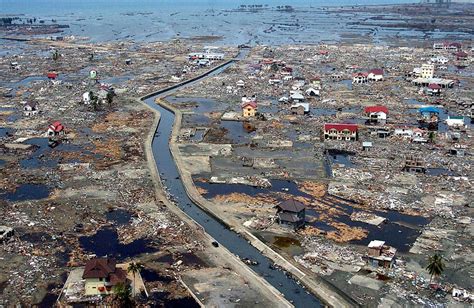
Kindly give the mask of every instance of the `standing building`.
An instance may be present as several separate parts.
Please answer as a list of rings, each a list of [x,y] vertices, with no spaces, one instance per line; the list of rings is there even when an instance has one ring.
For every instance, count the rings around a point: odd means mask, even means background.
[[[374,267],[378,267],[391,268],[394,263],[396,251],[396,248],[386,245],[384,241],[374,240],[369,243],[368,248],[367,258],[368,264]]]
[[[329,123],[325,123],[324,126],[324,138],[332,140],[340,140],[353,141],[357,140],[358,126],[357,124],[349,124]]]
[[[305,205],[298,201],[292,199],[290,200],[286,200],[282,202],[276,206],[277,210],[277,219],[279,224],[287,225],[291,226],[296,229],[303,227],[305,223]]]
[[[427,78],[425,79],[433,78],[434,76],[434,72],[435,68],[433,64],[422,64],[421,71],[421,78]]]
[[[109,258],[95,258],[88,261],[86,264],[82,277],[85,281],[85,295],[104,295],[113,294],[113,287],[120,283],[127,285],[129,282],[127,279],[127,272],[124,270],[116,266],[116,260]]]
[[[369,106],[364,109],[365,114],[368,118],[369,122],[382,122],[387,120],[388,110],[388,108],[384,106]]]

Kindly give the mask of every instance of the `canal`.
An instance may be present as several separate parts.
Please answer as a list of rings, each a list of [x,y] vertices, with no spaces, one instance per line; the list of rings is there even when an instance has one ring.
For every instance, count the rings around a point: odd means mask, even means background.
[[[200,225],[218,242],[240,258],[247,258],[258,262],[258,264],[250,267],[283,294],[287,300],[291,301],[296,307],[322,307],[321,302],[314,295],[310,293],[299,283],[283,271],[275,269],[271,260],[264,256],[244,238],[229,229],[211,215],[204,211],[189,198],[180,177],[179,172],[170,151],[169,143],[175,118],[174,113],[154,103],[156,98],[162,98],[171,94],[183,87],[191,85],[207,77],[216,75],[223,71],[234,63],[231,62],[212,73],[184,84],[159,92],[154,95],[144,100],[147,105],[160,112],[161,118],[152,143],[152,147],[153,153],[162,182],[172,196],[178,207],[190,216]]]

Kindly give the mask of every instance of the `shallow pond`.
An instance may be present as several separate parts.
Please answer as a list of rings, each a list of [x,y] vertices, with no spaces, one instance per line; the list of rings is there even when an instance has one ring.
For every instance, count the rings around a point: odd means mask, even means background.
[[[138,239],[127,244],[120,243],[117,232],[114,228],[106,227],[98,230],[96,234],[89,236],[84,236],[79,238],[80,247],[87,252],[96,254],[99,257],[106,256],[113,257],[120,261],[125,259],[134,257],[141,254],[154,252],[158,251],[158,248],[153,247],[150,240],[146,239]]]
[[[0,197],[3,199],[14,202],[17,201],[36,200],[43,199],[48,197],[50,193],[50,189],[46,185],[40,184],[23,184],[18,187],[12,192],[8,192],[0,193]]]

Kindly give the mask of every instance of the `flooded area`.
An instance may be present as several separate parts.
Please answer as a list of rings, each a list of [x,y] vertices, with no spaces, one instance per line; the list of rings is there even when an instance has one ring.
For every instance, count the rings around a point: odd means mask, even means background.
[[[81,156],[90,155],[95,155],[91,152],[86,150],[82,147],[69,143],[54,141],[52,141],[47,138],[33,138],[25,141],[25,144],[33,145],[35,149],[30,157],[20,160],[20,166],[23,168],[55,168],[59,162],[66,163],[77,163],[81,162]],[[61,156],[64,153],[71,153],[74,152],[78,152],[77,158],[67,159],[62,159]]]
[[[129,224],[132,218],[132,217],[131,213],[123,209],[114,209],[106,213],[106,218],[108,221],[113,223],[118,226],[125,225]]]
[[[421,232],[422,227],[429,223],[430,219],[424,217],[407,215],[393,211],[383,211],[362,209],[357,204],[347,200],[328,195],[321,198],[315,198],[299,189],[296,183],[291,181],[271,180],[272,188],[260,188],[239,184],[211,184],[200,181],[197,177],[195,182],[196,186],[204,190],[203,198],[211,199],[218,196],[229,195],[235,193],[243,194],[253,197],[257,197],[280,200],[286,199],[290,197],[302,197],[307,199],[309,203],[317,205],[321,204],[331,209],[338,214],[328,216],[328,211],[317,206],[308,205],[306,211],[306,225],[315,227],[326,232],[338,230],[332,223],[341,223],[351,227],[361,228],[367,230],[368,234],[364,239],[351,241],[350,243],[358,245],[366,245],[372,240],[382,238],[402,252],[407,252]],[[351,215],[356,212],[367,212],[385,218],[386,222],[378,226],[373,225],[351,219]]]
[[[118,232],[113,228],[105,227],[99,230],[98,230],[96,234],[89,236],[84,236],[79,238],[79,242],[82,249],[87,252],[92,253],[98,256],[106,256],[113,257],[120,261],[130,258],[132,258],[142,254],[155,252],[159,249],[151,245],[151,240],[145,239],[138,239],[128,243],[121,243],[118,237]]]
[[[12,202],[19,201],[36,200],[43,199],[48,197],[50,193],[50,189],[46,185],[40,184],[22,184],[16,188],[13,192],[2,192],[0,189],[0,197],[4,199]]]

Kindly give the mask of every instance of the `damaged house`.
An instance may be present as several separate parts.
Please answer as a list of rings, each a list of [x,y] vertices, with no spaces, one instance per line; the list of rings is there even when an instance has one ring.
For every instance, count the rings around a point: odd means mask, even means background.
[[[291,199],[293,200],[286,200],[282,202],[276,206],[277,210],[277,220],[279,224],[293,227],[294,229],[298,229],[304,226],[305,222],[305,205],[298,201]]]
[[[373,240],[368,245],[367,262],[370,266],[377,267],[391,268],[395,260],[396,248],[386,245],[385,246],[385,241]]]

